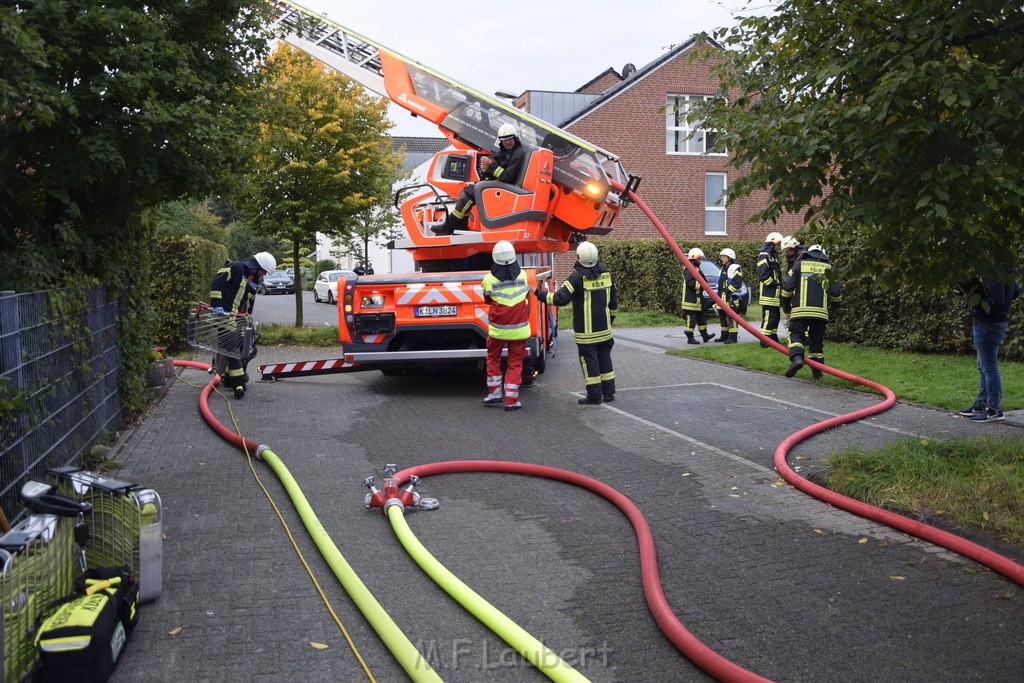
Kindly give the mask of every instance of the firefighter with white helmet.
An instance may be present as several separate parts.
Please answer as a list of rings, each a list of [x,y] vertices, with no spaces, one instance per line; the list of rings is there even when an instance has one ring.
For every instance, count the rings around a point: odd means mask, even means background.
[[[574,333],[586,388],[586,396],[577,400],[580,405],[595,405],[615,400],[615,376],[610,353],[614,345],[612,325],[617,309],[617,292],[611,273],[599,262],[597,246],[589,242],[582,242],[577,248],[577,261],[574,265],[574,271],[556,292],[548,293],[538,288],[534,291],[539,300],[550,305],[561,306],[572,303]]]
[[[804,366],[804,357],[824,363],[823,345],[830,307],[841,301],[842,283],[832,277],[831,266],[820,245],[814,245],[801,254],[784,280],[781,296],[782,308],[789,316],[789,355],[791,363],[785,373],[785,377],[792,377]],[[813,379],[820,379],[823,371],[812,369]]]
[[[746,310],[747,287],[743,279],[742,268],[736,261],[736,255],[734,250],[730,248],[723,248],[720,252],[720,260],[722,264],[717,285],[717,292],[726,305],[742,315]],[[738,342],[738,322],[731,317],[725,310],[720,310],[718,314],[722,332],[719,341],[729,344]]]
[[[777,232],[771,232],[765,237],[765,241],[758,253],[758,258],[756,266],[756,273],[759,283],[759,302],[762,306],[761,333],[774,341],[778,341],[778,329],[781,318],[781,304],[780,295],[783,276],[778,256],[778,252],[783,242],[783,236]],[[766,348],[770,345],[766,342],[762,341],[761,346]]]
[[[694,338],[695,331],[699,332],[705,342],[712,340],[715,336],[707,331],[707,310],[700,282],[705,281],[702,272],[699,280],[692,275],[688,269],[684,268],[684,277],[683,294],[681,306],[684,319],[683,325],[688,344],[695,345],[701,344]],[[700,274],[700,262],[704,257],[704,253],[700,248],[694,247],[689,250],[687,257],[696,270]]]
[[[495,405],[503,403],[506,411],[520,410],[519,392],[522,381],[523,361],[530,332],[528,296],[530,292],[526,274],[519,266],[514,246],[504,239],[495,244],[492,250],[493,266],[482,282],[484,301],[489,304],[486,368],[487,395],[483,401],[484,405]],[[502,351],[507,348],[507,367],[503,377],[501,369]]]
[[[520,141],[516,127],[511,122],[500,125],[497,134],[497,153],[495,157],[480,156],[481,179],[498,181],[512,185],[518,185],[520,172],[527,152]],[[433,233],[439,235],[452,235],[456,229],[467,230],[469,214],[475,202],[474,184],[470,183],[463,188],[451,213],[442,221],[429,226]]]
[[[260,252],[239,261],[226,262],[218,271],[212,280],[210,294],[210,306],[216,312],[238,314],[252,314],[254,307],[256,294],[265,275],[276,270],[276,258],[268,252]],[[224,376],[224,386],[233,388],[235,397],[240,399],[244,396],[248,379],[246,367],[256,350],[254,345],[250,358],[242,359],[229,358],[216,353],[213,365]]]

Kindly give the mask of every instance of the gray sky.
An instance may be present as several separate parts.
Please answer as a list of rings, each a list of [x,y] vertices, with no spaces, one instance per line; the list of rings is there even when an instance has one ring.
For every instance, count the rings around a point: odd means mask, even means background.
[[[296,0],[300,5],[317,12],[379,44],[484,93],[491,94],[500,89],[518,94],[527,89],[573,91],[610,67],[620,72],[627,62],[639,68],[657,58],[666,49],[687,40],[694,34],[736,24],[738,16],[765,12],[767,0],[588,0],[513,0],[494,3],[469,0],[377,0]],[[436,127],[411,118],[406,111],[393,106],[391,117],[399,125],[390,132],[399,135],[439,135]]]

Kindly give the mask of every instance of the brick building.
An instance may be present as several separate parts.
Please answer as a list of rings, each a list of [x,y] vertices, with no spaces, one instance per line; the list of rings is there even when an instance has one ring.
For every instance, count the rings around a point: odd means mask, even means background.
[[[722,193],[739,171],[727,166],[728,154],[706,154],[714,139],[714,132],[687,129],[684,113],[690,102],[717,94],[717,86],[710,74],[710,62],[688,59],[697,39],[692,39],[668,51],[641,69],[627,63],[621,73],[609,68],[573,92],[528,91],[520,95],[515,105],[619,156],[627,171],[643,178],[637,193],[648,204],[674,238],[684,244],[689,240],[721,237],[725,239],[762,239],[766,233],[776,230],[785,234],[794,232],[801,224],[799,216],[786,216],[775,224],[753,224],[748,221],[765,203],[766,193],[751,195],[726,208],[722,201]],[[610,237],[622,239],[656,237],[660,236],[640,209],[631,206],[620,215],[620,224]]]

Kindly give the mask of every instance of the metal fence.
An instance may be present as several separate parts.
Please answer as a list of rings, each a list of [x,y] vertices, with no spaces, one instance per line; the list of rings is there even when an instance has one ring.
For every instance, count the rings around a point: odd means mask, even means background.
[[[0,507],[12,523],[25,513],[17,494],[27,478],[42,476],[47,468],[70,464],[90,445],[103,441],[122,425],[122,407],[118,389],[121,360],[116,340],[117,303],[108,303],[103,286],[84,290],[55,290],[27,293],[0,292]]]

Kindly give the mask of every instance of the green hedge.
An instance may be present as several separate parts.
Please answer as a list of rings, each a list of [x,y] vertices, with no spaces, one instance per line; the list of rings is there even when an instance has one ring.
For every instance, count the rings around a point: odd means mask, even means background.
[[[834,311],[826,339],[915,352],[974,354],[970,315],[953,292],[927,291],[912,285],[882,292],[871,277],[844,277],[852,265],[872,257],[867,251],[856,244],[830,244],[823,240],[833,269],[844,282],[843,304]],[[683,267],[666,243],[659,239],[617,240],[599,239],[593,242],[598,246],[601,261],[613,272],[620,299],[620,309],[626,311],[657,310],[676,315],[681,315]],[[704,240],[678,244],[684,253],[695,247],[701,248],[707,257],[718,263],[718,255],[722,248],[729,247],[735,251],[748,285],[752,285],[753,301],[757,300],[756,269],[757,254],[763,243],[754,241]],[[1000,351],[1001,358],[1024,361],[1024,302],[1023,298],[1014,303],[1008,335]]]
[[[614,274],[621,310],[628,311],[657,310],[676,315],[681,315],[684,267],[666,243],[659,239],[613,240],[593,240],[599,250],[600,260]],[[729,247],[735,251],[747,282],[756,281],[755,269],[758,251],[763,243],[750,241],[704,240],[678,244],[684,254],[694,247],[700,248],[707,258],[721,266],[718,255],[723,248]],[[753,296],[756,301],[757,287],[752,287]]]
[[[154,242],[151,275],[153,302],[157,321],[154,343],[172,351],[187,348],[187,319],[196,303],[209,301],[210,281],[227,259],[227,247],[195,236],[160,237]]]

